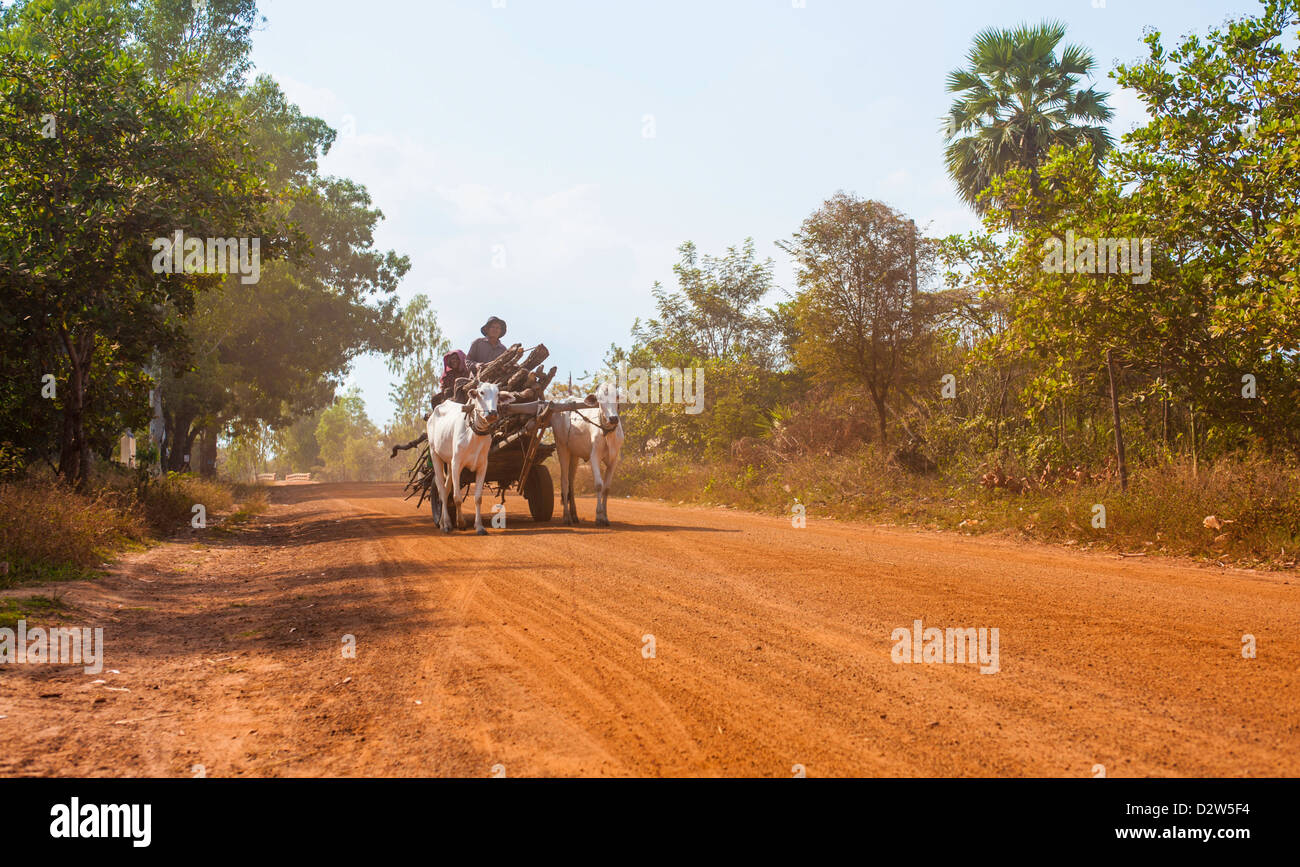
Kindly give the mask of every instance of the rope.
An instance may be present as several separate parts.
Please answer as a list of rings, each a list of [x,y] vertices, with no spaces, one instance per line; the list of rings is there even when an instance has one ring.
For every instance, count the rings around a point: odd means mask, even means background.
[[[582,410],[575,409],[571,411],[579,415],[593,425],[597,427],[607,434],[618,428],[618,422],[615,422],[612,426],[607,427],[598,421],[594,421],[582,413]]]
[[[501,422],[500,416],[497,421],[490,424],[486,424],[486,419],[484,428],[479,426],[477,419],[482,417],[479,412],[477,405],[474,405],[468,414],[470,415],[469,422],[471,430],[478,435],[489,435]]]

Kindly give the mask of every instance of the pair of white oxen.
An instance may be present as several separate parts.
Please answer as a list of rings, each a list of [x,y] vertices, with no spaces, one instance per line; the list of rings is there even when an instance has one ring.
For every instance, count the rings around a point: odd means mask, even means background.
[[[437,491],[441,504],[440,527],[446,533],[452,532],[449,503],[456,494],[462,469],[474,471],[475,532],[480,535],[487,535],[482,521],[481,504],[493,428],[503,407],[512,401],[511,394],[501,394],[497,385],[490,383],[476,383],[467,390],[470,412],[462,404],[447,400],[435,407],[427,422],[427,435]],[[621,422],[617,388],[603,385],[596,394],[598,417],[595,421],[578,411],[553,413],[550,420],[559,456],[563,518],[566,525],[579,523],[573,492],[574,475],[579,461],[590,462],[597,498],[596,525],[608,526],[607,497],[624,438]]]

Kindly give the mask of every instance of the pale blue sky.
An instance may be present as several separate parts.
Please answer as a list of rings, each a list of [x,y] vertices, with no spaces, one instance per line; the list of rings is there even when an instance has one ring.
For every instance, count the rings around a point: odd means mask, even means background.
[[[950,104],[943,83],[948,71],[963,64],[971,39],[980,29],[1056,17],[1068,24],[1068,40],[1090,47],[1099,62],[1099,86],[1114,91],[1109,70],[1144,56],[1143,29],[1154,26],[1170,38],[1260,8],[1255,0],[1103,0],[1043,2],[875,2],[741,0],[495,0],[423,0],[262,0],[267,26],[254,37],[254,63],[281,83],[289,97],[342,132],[322,169],[364,183],[387,218],[377,234],[381,246],[409,254],[413,265],[400,294],[428,293],[453,344],[465,349],[489,314],[509,321],[507,341],[546,342],[561,373],[596,369],[609,343],[627,344],[633,318],[654,312],[650,292],[656,279],[672,287],[676,247],[688,238],[709,254],[753,236],[762,257],[771,256],[780,288],[793,288],[791,263],[774,245],[837,189],[889,202],[937,234],[971,230],[977,222],[955,196],[944,171],[939,119]],[[350,380],[361,386],[371,418],[382,424],[390,418],[389,375],[379,359],[360,359]],[[1137,101],[1122,91],[1112,101],[1117,135],[1142,118]]]

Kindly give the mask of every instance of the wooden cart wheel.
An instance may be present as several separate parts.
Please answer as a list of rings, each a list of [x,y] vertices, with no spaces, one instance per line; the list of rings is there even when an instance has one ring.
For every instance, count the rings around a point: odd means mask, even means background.
[[[529,505],[530,514],[534,521],[541,523],[550,521],[554,511],[554,491],[553,484],[549,471],[543,466],[538,464],[533,466],[524,489],[524,495]]]

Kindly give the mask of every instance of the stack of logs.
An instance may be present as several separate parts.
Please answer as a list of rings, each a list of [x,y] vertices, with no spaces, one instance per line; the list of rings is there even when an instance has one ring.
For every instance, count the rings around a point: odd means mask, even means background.
[[[502,394],[509,393],[515,402],[527,402],[544,399],[545,391],[557,373],[557,368],[552,366],[549,371],[544,371],[542,364],[549,356],[549,350],[542,344],[537,345],[524,358],[524,350],[520,344],[514,344],[494,360],[479,366],[473,378],[479,382],[497,384]],[[504,415],[497,432],[508,434],[521,430],[529,419],[525,416]],[[468,385],[472,380],[462,379],[456,382],[457,398],[463,397],[462,386]]]

